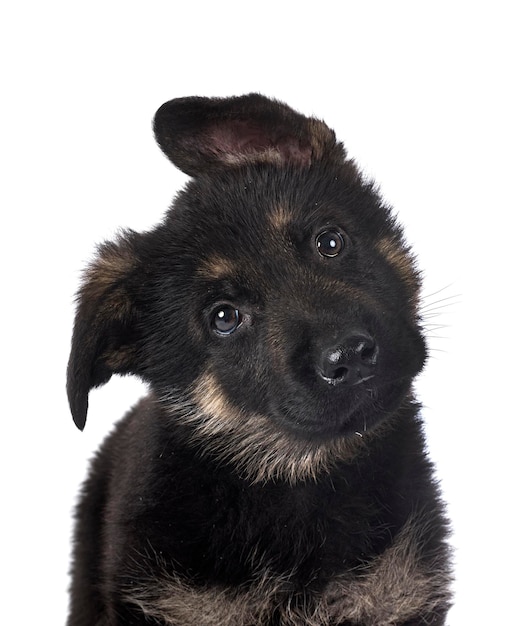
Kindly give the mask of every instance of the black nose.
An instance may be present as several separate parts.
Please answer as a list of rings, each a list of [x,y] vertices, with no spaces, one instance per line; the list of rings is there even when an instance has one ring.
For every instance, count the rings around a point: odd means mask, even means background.
[[[317,371],[320,377],[331,384],[338,384],[344,382],[351,384],[357,384],[369,379],[374,375],[378,359],[378,346],[374,338],[364,331],[353,331],[335,345],[323,349],[320,355]]]

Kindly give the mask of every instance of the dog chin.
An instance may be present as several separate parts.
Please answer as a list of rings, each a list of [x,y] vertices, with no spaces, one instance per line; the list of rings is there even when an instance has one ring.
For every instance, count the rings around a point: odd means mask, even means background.
[[[294,408],[286,407],[284,411],[271,411],[271,418],[278,423],[280,427],[298,438],[320,442],[354,434],[358,431],[368,427],[368,425],[362,424],[362,420],[358,418],[358,414],[365,412],[345,407],[338,409],[322,407],[315,410],[310,407],[306,409],[298,407]]]
[[[381,386],[372,393],[362,394],[353,394],[336,402],[326,402],[322,404],[311,402],[307,405],[291,406],[287,403],[278,409],[274,407],[270,415],[286,430],[301,438],[317,441],[324,441],[342,437],[361,436],[381,422],[394,414],[401,405],[405,398],[410,387],[410,378]]]

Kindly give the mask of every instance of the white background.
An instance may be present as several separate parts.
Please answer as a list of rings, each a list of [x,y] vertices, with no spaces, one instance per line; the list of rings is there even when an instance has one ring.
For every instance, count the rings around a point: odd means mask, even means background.
[[[133,379],[114,379],[101,390],[93,392],[86,432],[77,431],[70,418],[64,386],[73,315],[73,301],[80,275],[97,242],[111,237],[120,226],[142,230],[156,223],[185,179],[161,154],[152,137],[150,121],[158,106],[172,97],[191,95],[229,95],[259,91],[326,120],[397,210],[426,274],[426,293],[429,310],[440,298],[450,298],[434,322],[447,326],[431,333],[432,357],[418,384],[430,447],[453,522],[456,553],[456,601],[448,624],[521,624],[521,514],[517,501],[521,495],[521,283],[522,25],[517,2],[284,2],[98,2],[5,2],[0,19],[1,86],[0,145],[2,396],[0,428],[2,624],[59,624],[65,622],[72,508],[89,457],[116,420],[142,392]]]

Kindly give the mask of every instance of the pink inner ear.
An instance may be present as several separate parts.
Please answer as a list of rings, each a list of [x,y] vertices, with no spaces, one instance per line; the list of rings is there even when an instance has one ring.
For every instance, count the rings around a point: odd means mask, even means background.
[[[238,159],[247,159],[251,161],[256,161],[258,156],[259,160],[268,161],[267,156],[272,153],[274,162],[290,163],[302,166],[310,166],[312,154],[312,147],[307,143],[301,144],[297,137],[288,134],[277,128],[264,128],[251,122],[240,120],[232,120],[220,124],[211,129],[209,135],[209,149],[218,159],[229,163]]]

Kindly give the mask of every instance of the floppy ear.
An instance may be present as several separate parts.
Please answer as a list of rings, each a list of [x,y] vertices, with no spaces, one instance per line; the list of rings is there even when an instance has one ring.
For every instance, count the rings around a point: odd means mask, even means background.
[[[335,133],[320,120],[303,116],[285,104],[258,94],[223,99],[195,97],[175,99],[166,103],[157,111],[154,121],[154,129],[157,141],[168,158],[181,170],[192,176],[213,168],[245,163],[266,162],[307,167],[314,161],[325,157],[339,161],[344,161],[345,153],[341,144],[336,142]]]
[[[86,270],[83,284],[78,294],[78,304],[73,333],[71,352],[67,372],[67,391],[73,419],[78,428],[82,430],[85,426],[88,404],[88,394],[91,388],[102,385],[108,381],[114,372],[123,374],[132,372],[135,359],[135,350],[132,339],[135,332],[136,313],[131,294],[129,282],[136,260],[131,242],[131,232],[115,242],[108,242],[99,247],[97,258]]]

